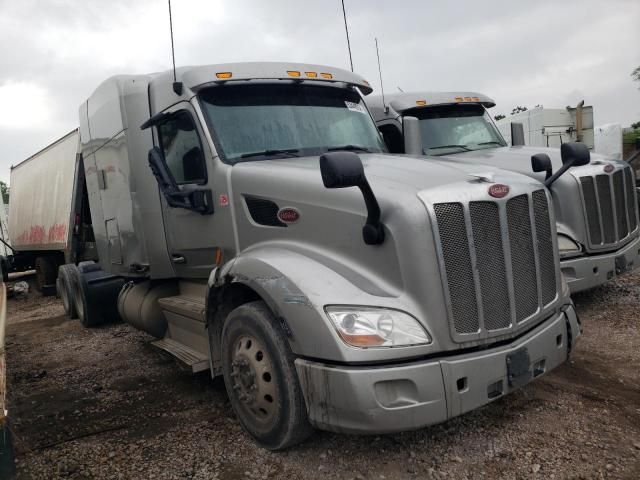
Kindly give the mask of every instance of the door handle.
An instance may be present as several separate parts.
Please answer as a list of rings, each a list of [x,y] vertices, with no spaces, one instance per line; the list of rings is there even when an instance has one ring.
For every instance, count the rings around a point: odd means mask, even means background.
[[[172,254],[171,257],[173,263],[180,264],[184,264],[186,263],[186,259],[183,255],[179,254]]]

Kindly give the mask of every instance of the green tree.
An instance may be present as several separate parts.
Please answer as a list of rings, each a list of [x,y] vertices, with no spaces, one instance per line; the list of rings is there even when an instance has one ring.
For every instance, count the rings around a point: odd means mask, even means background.
[[[528,109],[527,107],[521,106],[517,106],[512,110],[511,115],[514,115],[518,113],[527,111]]]
[[[633,129],[640,129],[640,121],[634,123],[632,123],[631,126]]]
[[[495,121],[498,121],[503,119],[506,118],[506,115],[502,114],[498,114],[494,116]]]
[[[1,192],[4,203],[6,206],[9,202],[9,187],[4,181],[0,181],[0,192]]]
[[[640,82],[640,66],[639,66],[635,68],[631,74],[632,77],[634,81]]]

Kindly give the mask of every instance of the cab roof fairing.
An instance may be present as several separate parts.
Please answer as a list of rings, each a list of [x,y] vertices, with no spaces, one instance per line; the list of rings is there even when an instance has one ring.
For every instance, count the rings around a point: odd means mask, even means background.
[[[194,93],[205,87],[236,81],[261,80],[280,80],[307,81],[331,83],[345,83],[359,88],[363,95],[367,95],[373,91],[369,83],[362,77],[352,72],[334,67],[312,64],[273,62],[249,62],[245,63],[234,63],[193,67],[183,67],[177,70],[177,81],[182,81],[187,88]],[[233,75],[229,78],[218,78],[215,74],[229,72]],[[289,76],[288,71],[301,72],[299,77]],[[321,77],[321,73],[330,74],[332,78],[328,79]],[[305,72],[314,72],[316,76],[309,77]],[[171,75],[172,82],[172,71],[166,72]]]
[[[385,104],[392,112],[388,112],[386,116],[390,118],[394,118],[400,115],[405,111],[417,108],[426,108],[439,105],[464,104],[480,104],[486,108],[490,108],[496,105],[495,101],[486,95],[475,92],[404,92],[385,95],[383,104],[382,95],[369,96],[366,100],[367,105],[372,111],[381,112],[385,111]],[[478,98],[478,101],[471,101],[467,100],[457,101],[455,97],[462,98]],[[379,115],[374,116],[379,119]]]

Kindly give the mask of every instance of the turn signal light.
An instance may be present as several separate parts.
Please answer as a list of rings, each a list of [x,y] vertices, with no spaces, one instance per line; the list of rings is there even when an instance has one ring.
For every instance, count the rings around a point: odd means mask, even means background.
[[[228,79],[232,77],[232,72],[218,72],[220,73],[216,73],[216,77],[220,79]]]

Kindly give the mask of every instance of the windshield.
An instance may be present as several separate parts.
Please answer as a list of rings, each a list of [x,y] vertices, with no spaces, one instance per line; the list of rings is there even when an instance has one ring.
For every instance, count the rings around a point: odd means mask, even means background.
[[[330,150],[343,149],[358,151],[383,152],[386,148],[358,92],[339,88],[296,84],[259,84],[255,85],[231,85],[210,88],[201,94],[200,99],[209,127],[213,132],[218,147],[223,158],[230,162],[312,155],[318,155]]]
[[[420,121],[420,126],[424,153],[431,155],[441,155],[454,152],[476,150],[506,146],[506,143],[492,121],[487,111],[481,105],[443,105],[414,110],[406,114],[417,117]]]

